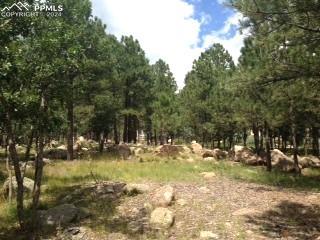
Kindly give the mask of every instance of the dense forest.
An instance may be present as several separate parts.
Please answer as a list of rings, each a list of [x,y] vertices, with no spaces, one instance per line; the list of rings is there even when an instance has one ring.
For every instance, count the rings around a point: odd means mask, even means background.
[[[47,0],[65,6],[62,17],[48,17],[8,18],[0,21],[0,145],[9,152],[18,186],[17,206],[20,225],[24,227],[23,178],[19,162],[29,159],[31,146],[36,146],[36,170],[34,174],[35,185],[32,202],[33,216],[32,224],[36,224],[35,210],[39,205],[44,153],[52,141],[66,142],[68,161],[77,157],[74,151],[75,139],[80,136],[98,141],[101,153],[107,140],[115,143],[137,143],[140,134],[144,134],[148,145],[189,143],[194,140],[209,148],[218,148],[230,151],[238,144],[252,147],[257,154],[266,158],[267,171],[272,171],[270,152],[274,147],[293,154],[296,170],[300,172],[298,154],[320,156],[320,14],[320,2],[316,0],[305,1],[297,0],[275,0],[271,1],[253,0],[231,0],[226,4],[244,15],[240,30],[248,35],[237,65],[221,44],[214,44],[200,55],[185,78],[185,85],[183,89],[178,88],[168,64],[160,58],[154,65],[150,63],[139,43],[133,36],[123,36],[120,40],[108,32],[108,28],[100,19],[92,16],[90,0]],[[18,153],[17,145],[27,146],[23,157]],[[1,8],[15,1],[9,0],[0,3]],[[29,5],[35,1],[28,0]]]

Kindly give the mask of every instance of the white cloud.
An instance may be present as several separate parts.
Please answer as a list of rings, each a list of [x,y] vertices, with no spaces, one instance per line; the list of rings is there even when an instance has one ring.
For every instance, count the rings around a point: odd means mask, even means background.
[[[209,34],[205,36],[204,35],[203,41],[204,39],[203,47],[206,48],[210,47],[213,43],[219,43],[223,45],[225,49],[227,49],[233,58],[233,59],[237,64],[239,58],[241,54],[240,50],[244,45],[244,39],[247,35],[246,31],[244,34],[240,34],[239,27],[239,22],[242,18],[243,20],[243,15],[240,13],[235,13],[229,17],[225,22],[223,28],[217,31],[213,31]],[[229,34],[233,27],[236,27],[237,29],[236,33],[231,37],[228,37],[228,33]]]
[[[179,88],[183,88],[185,75],[191,69],[193,61],[197,58],[203,50],[214,42],[218,42],[224,45],[235,58],[240,54],[239,47],[243,38],[237,34],[231,39],[225,39],[224,35],[231,29],[231,27],[240,16],[233,16],[226,21],[224,28],[217,32],[213,32],[207,36],[203,37],[204,46],[198,47],[201,41],[200,34],[201,26],[205,24],[210,20],[208,15],[202,15],[201,19],[197,20],[194,15],[194,5],[181,0],[92,0],[93,4],[93,14],[101,18],[107,25],[107,31],[116,35],[119,39],[123,35],[133,35],[140,43],[151,63],[153,63],[161,58],[169,64],[177,82]]]

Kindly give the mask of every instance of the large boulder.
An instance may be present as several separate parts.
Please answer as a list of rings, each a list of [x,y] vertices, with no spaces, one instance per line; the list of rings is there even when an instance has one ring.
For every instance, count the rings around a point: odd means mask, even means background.
[[[157,149],[158,153],[156,153],[157,156],[162,157],[174,157],[178,156],[181,151],[182,153],[182,148],[181,146],[173,145],[162,145]]]
[[[204,150],[203,154],[202,152],[202,157],[205,158],[206,158],[210,157],[215,158],[213,151],[209,150]]]
[[[43,210],[39,211],[39,215],[40,222],[43,227],[48,227],[65,226],[73,222],[81,220],[81,219],[86,217],[89,215],[84,214],[82,209],[76,207],[72,204],[63,204],[52,208],[51,208],[47,210]]]
[[[131,151],[129,146],[126,144],[121,144],[119,145],[109,145],[106,150],[109,153],[124,160],[128,160],[129,159],[131,155]]]
[[[197,154],[201,154],[203,149],[201,145],[195,141],[192,141],[191,148],[193,152],[193,153]]]
[[[235,150],[234,161],[239,162],[241,162],[247,165],[255,166],[264,164],[264,162],[261,157],[260,157],[251,150],[249,148],[240,146],[235,146],[234,148]]]
[[[220,149],[217,148],[212,151],[214,155],[215,158],[219,160],[221,160],[227,158],[228,154],[229,153]]]
[[[320,159],[314,156],[304,156],[299,159],[299,163],[302,167],[303,168],[319,168],[320,166]]]
[[[81,136],[77,139],[76,143],[78,150],[78,151],[82,150],[86,151],[84,150],[98,150],[99,148],[99,143],[91,139],[88,140]]]
[[[174,221],[174,215],[169,209],[161,207],[159,207],[152,211],[150,218],[150,224],[152,228],[157,229],[167,229],[171,227],[173,225]]]
[[[25,177],[24,178],[23,184],[24,188],[24,193],[29,194],[33,191],[34,183],[34,182],[32,179]],[[3,185],[3,188],[2,188],[5,198],[7,198],[9,194],[10,178],[7,178]],[[12,193],[15,195],[17,192],[17,185],[16,178],[14,177],[12,177]]]
[[[271,154],[272,166],[277,169],[284,172],[293,172],[295,171],[295,167],[293,159],[290,158],[284,154],[284,153],[277,149],[275,149],[271,151]]]
[[[167,206],[171,205],[175,198],[175,193],[173,187],[169,185],[167,185],[154,190],[156,191],[152,194],[151,201],[152,205],[156,207],[167,207]]]
[[[180,153],[187,154],[191,154],[192,152],[192,150],[188,147],[184,145],[182,145],[181,148],[182,148],[182,152]]]
[[[221,160],[227,158],[228,154],[228,152],[224,151],[223,151],[220,149],[217,148],[213,150],[203,150],[202,157],[205,158],[212,157],[217,160]]]

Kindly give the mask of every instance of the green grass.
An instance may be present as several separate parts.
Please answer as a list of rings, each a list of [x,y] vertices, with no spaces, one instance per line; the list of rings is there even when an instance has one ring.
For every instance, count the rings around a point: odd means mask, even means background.
[[[285,188],[292,188],[300,190],[304,190],[315,191],[320,192],[320,169],[315,169],[311,170],[310,176],[301,176],[277,171],[267,172],[264,167],[251,167],[238,164],[230,166],[230,163],[226,162],[221,162],[221,163],[214,165],[214,171],[219,173],[221,175],[242,181],[257,183],[265,185],[277,186]]]
[[[182,182],[196,182],[200,183],[204,181],[199,173],[213,171],[219,176],[235,179],[239,181],[251,182],[268,185],[312,191],[320,191],[320,170],[312,170],[309,176],[297,176],[286,173],[275,172],[267,173],[264,167],[250,167],[239,164],[233,164],[229,162],[220,162],[216,163],[197,161],[190,163],[175,159],[161,159],[147,154],[142,162],[138,159],[134,160],[122,161],[114,160],[114,158],[101,157],[94,160],[82,160],[69,162],[65,161],[55,161],[53,165],[49,165],[45,166],[43,183],[45,186],[42,196],[42,203],[41,208],[48,208],[58,203],[59,196],[67,193],[73,187],[80,184],[94,181],[94,179],[101,181],[104,180],[130,182],[159,182],[163,183]],[[17,226],[15,206],[9,204],[0,196],[0,232],[8,232],[9,229]],[[0,164],[0,186],[2,185],[6,175],[5,165],[2,161]],[[33,170],[29,169],[26,175],[32,178]],[[91,205],[99,211],[100,207]],[[110,208],[105,211],[110,212]]]

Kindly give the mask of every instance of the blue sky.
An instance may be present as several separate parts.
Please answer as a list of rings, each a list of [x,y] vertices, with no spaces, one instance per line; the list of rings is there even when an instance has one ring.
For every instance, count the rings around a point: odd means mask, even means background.
[[[169,64],[177,82],[179,88],[183,88],[185,75],[191,70],[193,61],[199,57],[200,53],[210,46],[214,43],[220,43],[229,51],[236,63],[245,37],[238,32],[239,21],[243,16],[223,4],[223,0],[92,0],[93,8],[93,14],[102,19],[107,25],[107,32],[114,34],[120,39],[122,35],[133,35],[140,43],[151,63],[153,63],[161,58]]]
[[[223,28],[225,21],[235,13],[233,9],[227,6],[220,0],[185,0],[187,2],[194,5],[195,11],[195,18],[201,21],[205,21],[201,27],[200,36],[202,38],[209,34],[213,31],[217,31],[222,28]],[[228,37],[233,37],[236,32],[238,26],[233,26],[228,34]]]

